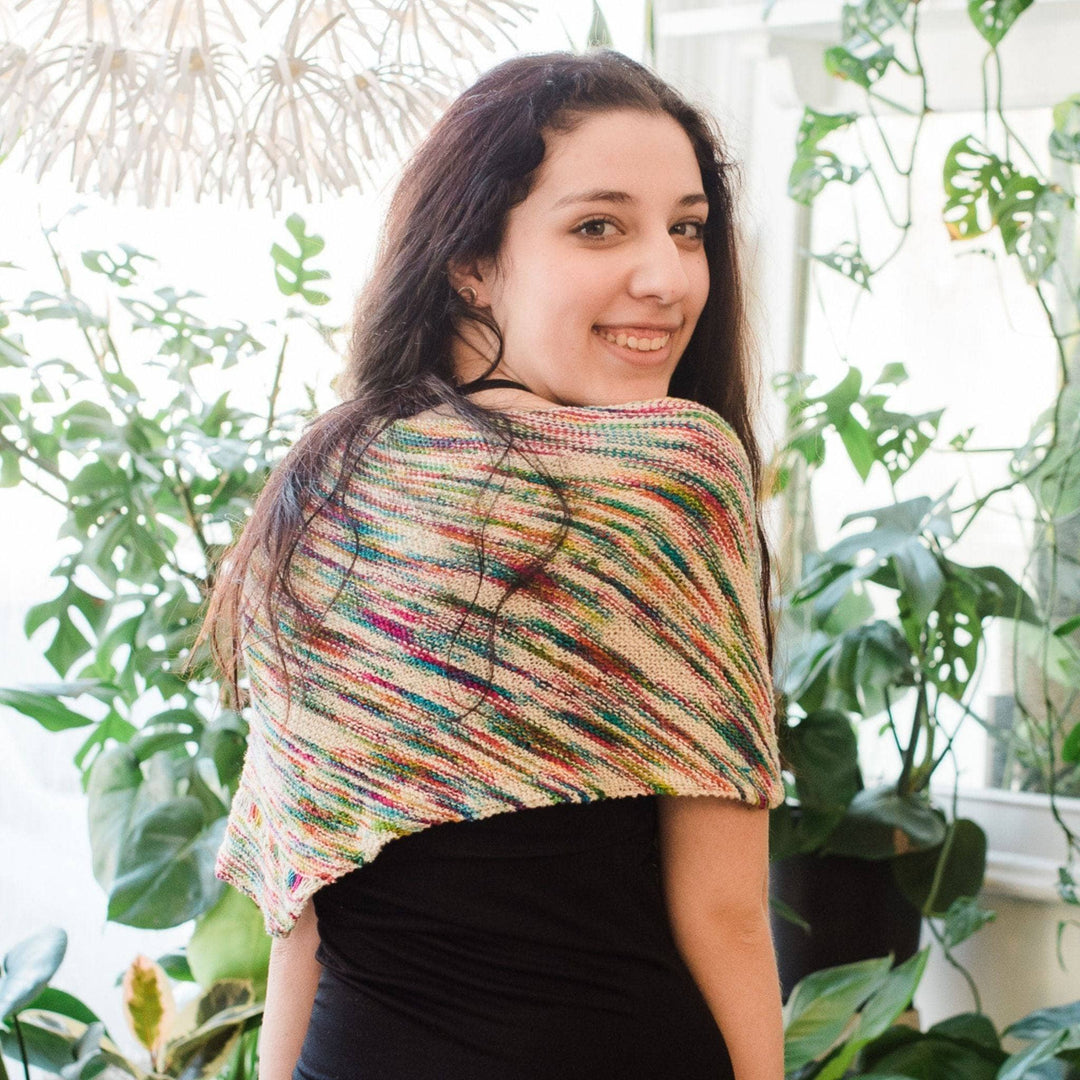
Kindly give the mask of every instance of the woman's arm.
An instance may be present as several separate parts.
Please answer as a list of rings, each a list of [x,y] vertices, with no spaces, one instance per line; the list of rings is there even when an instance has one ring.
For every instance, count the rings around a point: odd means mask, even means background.
[[[675,942],[718,1023],[732,1059],[737,1080],[783,1080],[783,1038],[780,989],[769,921],[768,888],[768,813],[728,798],[712,796],[658,797],[663,885]]]
[[[272,943],[265,1005],[259,1043],[259,1080],[290,1080],[305,1037],[315,997],[321,966],[315,959],[319,938],[314,906],[309,899],[297,923],[287,937],[275,939]]]

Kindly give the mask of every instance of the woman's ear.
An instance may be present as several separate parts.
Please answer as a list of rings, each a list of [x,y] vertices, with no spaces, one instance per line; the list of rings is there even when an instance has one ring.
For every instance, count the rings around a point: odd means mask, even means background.
[[[491,284],[494,273],[494,264],[489,260],[475,260],[468,263],[450,263],[448,269],[448,277],[452,288],[460,294],[464,290],[472,290],[463,297],[471,306],[489,307],[491,303]]]

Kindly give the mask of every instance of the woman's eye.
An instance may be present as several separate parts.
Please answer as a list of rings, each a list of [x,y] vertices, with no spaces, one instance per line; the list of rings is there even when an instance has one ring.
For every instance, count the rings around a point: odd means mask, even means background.
[[[615,227],[614,223],[605,219],[591,219],[578,226],[574,231],[589,237],[603,237],[612,234],[603,232],[605,227],[610,226],[613,230]]]
[[[706,228],[706,223],[702,221],[686,221],[674,226],[675,230],[693,240],[703,240]]]

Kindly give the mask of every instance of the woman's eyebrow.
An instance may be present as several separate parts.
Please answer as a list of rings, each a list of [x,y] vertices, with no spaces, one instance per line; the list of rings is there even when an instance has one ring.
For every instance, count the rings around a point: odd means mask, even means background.
[[[627,192],[605,189],[594,190],[572,193],[561,198],[554,203],[551,209],[557,209],[567,205],[579,203],[606,202],[622,204],[635,202],[634,197]],[[682,196],[677,202],[678,207],[702,204],[707,204],[708,200],[705,194],[700,191]]]

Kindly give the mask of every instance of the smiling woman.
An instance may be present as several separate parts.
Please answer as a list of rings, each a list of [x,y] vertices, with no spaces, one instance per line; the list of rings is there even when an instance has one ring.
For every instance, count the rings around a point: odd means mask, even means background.
[[[250,742],[217,873],[256,900],[275,939],[261,1043],[261,1080],[541,1080],[615,1076],[623,1080],[783,1080],[780,997],[766,904],[768,810],[782,799],[770,675],[769,560],[756,505],[762,465],[754,434],[728,165],[706,118],[645,68],[614,52],[521,56],[490,71],[451,106],[407,167],[391,205],[375,274],[359,302],[341,406],[315,421],[270,479],[240,540],[224,561],[205,625],[238,702],[240,666],[248,675]]]
[[[552,134],[529,197],[510,211],[498,256],[451,268],[454,287],[472,289],[475,304],[488,309],[503,332],[503,353],[495,372],[521,380],[543,398],[564,403],[602,403],[663,397],[709,296],[709,267],[703,240],[708,207],[694,150],[683,127],[670,116],[627,109],[588,116],[569,129]],[[487,368],[493,348],[490,333],[456,342],[453,354],[459,375],[468,380]],[[664,169],[643,168],[643,162],[662,162]]]

